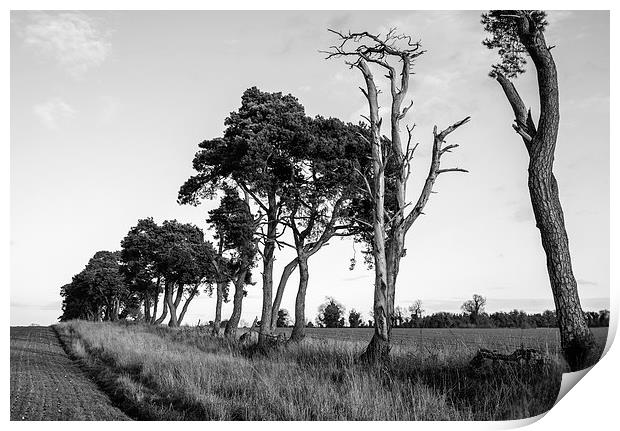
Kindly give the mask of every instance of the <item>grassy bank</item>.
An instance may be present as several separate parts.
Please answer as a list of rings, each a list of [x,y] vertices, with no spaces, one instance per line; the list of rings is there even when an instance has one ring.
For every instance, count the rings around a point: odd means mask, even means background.
[[[498,420],[523,418],[543,413],[553,405],[560,386],[562,367],[557,359],[541,366],[498,365],[486,370],[473,370],[467,365],[472,353],[467,349],[438,347],[437,349],[395,348],[391,363],[371,369],[356,361],[365,344],[345,341],[307,339],[300,345],[288,346],[264,356],[193,329],[173,330],[161,327],[73,321],[57,325],[57,330],[71,354],[82,362],[108,394],[131,415],[139,419],[210,420]]]

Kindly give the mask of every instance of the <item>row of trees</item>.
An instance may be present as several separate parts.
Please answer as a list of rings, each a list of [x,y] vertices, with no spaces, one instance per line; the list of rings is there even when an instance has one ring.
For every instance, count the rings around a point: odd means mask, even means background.
[[[220,201],[220,206],[210,211],[207,221],[213,232],[214,242],[205,240],[203,231],[195,225],[173,221],[164,221],[160,226],[150,218],[139,220],[121,242],[121,250],[113,252],[104,251],[96,253],[83,271],[73,277],[72,282],[60,289],[63,300],[61,320],[78,319],[101,320],[116,320],[120,317],[130,317],[157,325],[168,319],[168,326],[176,327],[181,324],[193,299],[201,293],[216,294],[215,323],[212,328],[216,335],[220,335],[222,303],[229,300],[229,286],[234,286],[232,315],[227,319],[224,332],[234,338],[241,315],[242,298],[246,295],[245,286],[252,284],[251,273],[257,249],[253,233],[256,222],[252,217],[247,200],[239,196],[233,189],[224,188]]]
[[[423,315],[425,311],[420,300],[416,300],[413,304],[407,307],[396,306],[392,323],[392,328],[467,328],[471,327],[488,328],[544,328],[557,327],[558,323],[555,311],[547,310],[541,313],[529,314],[522,310],[500,311],[488,314],[484,310],[486,299],[479,295],[474,295],[472,299],[464,302],[462,306],[463,313],[439,312],[428,315]],[[328,297],[319,308],[315,323],[309,322],[308,327],[318,327],[337,328],[348,327],[353,328],[374,327],[373,311],[370,312],[370,320],[364,321],[360,312],[352,308],[347,315],[345,307],[332,297]],[[598,312],[590,311],[585,313],[589,327],[609,327],[609,310],[602,310]],[[285,316],[289,313],[285,310],[280,310],[281,315]],[[287,326],[285,319],[279,326]]]
[[[169,326],[178,326],[182,321],[192,300],[204,289],[210,291],[213,283],[217,281],[213,263],[216,252],[211,243],[205,240],[202,230],[195,226],[174,221],[164,221],[160,226],[150,218],[138,221],[122,241],[120,251],[99,251],[91,258],[84,270],[73,277],[72,282],[60,288],[63,301],[61,320],[78,319],[101,320],[115,320],[126,317],[141,318],[150,323],[161,323],[170,315]],[[162,296],[162,308],[158,316],[158,307]]]
[[[249,224],[245,226],[247,235],[236,238],[256,252],[256,260],[247,260],[248,268],[261,261],[263,299],[262,303],[259,343],[264,343],[276,328],[281,301],[290,276],[296,270],[300,271],[295,302],[293,340],[303,340],[306,326],[305,303],[309,277],[309,260],[334,237],[362,235],[360,225],[368,224],[369,213],[359,187],[351,178],[368,166],[367,128],[362,125],[346,124],[337,119],[306,116],[302,105],[291,95],[263,92],[254,87],[244,91],[240,108],[226,119],[224,136],[201,142],[192,166],[198,172],[183,184],[179,192],[179,203],[198,205],[204,199],[221,199],[222,189],[230,196],[244,196]],[[284,267],[276,287],[274,285],[274,262],[278,253],[285,247],[294,250],[295,256]]]
[[[442,157],[459,146],[445,143],[447,136],[469,121],[469,116],[442,130],[434,127],[430,165],[422,188],[411,202],[406,191],[417,144],[413,144],[413,126],[406,126],[407,138],[401,136],[401,124],[414,104],[407,101],[414,62],[425,53],[419,42],[391,30],[383,35],[366,32],[346,33],[331,30],[338,40],[327,52],[327,58],[344,58],[347,65],[361,73],[365,84],[361,90],[368,104],[367,124],[349,124],[334,118],[308,117],[296,97],[250,88],[243,93],[240,108],[225,119],[223,135],[200,143],[193,162],[195,173],[179,188],[178,203],[196,205],[206,199],[220,201],[207,220],[213,232],[213,242],[208,242],[198,228],[169,221],[158,227],[150,220],[141,220],[123,241],[119,264],[124,284],[113,296],[99,293],[85,273],[63,288],[65,299],[63,317],[79,303],[75,289],[97,298],[89,312],[96,317],[115,318],[137,301],[142,304],[146,321],[159,324],[169,312],[171,327],[179,324],[193,296],[215,285],[216,301],[214,333],[219,336],[222,302],[227,300],[229,286],[234,285],[233,309],[224,333],[233,337],[241,314],[242,301],[254,267],[259,264],[262,280],[262,302],[259,344],[264,344],[277,326],[282,297],[292,272],[299,271],[291,340],[298,341],[304,337],[306,324],[305,301],[310,273],[310,259],[335,237],[350,236],[365,246],[365,261],[375,272],[373,306],[374,334],[362,358],[373,363],[389,355],[391,330],[397,320],[394,298],[401,259],[406,255],[405,236],[424,210],[440,174],[467,171],[463,168],[442,166]],[[515,130],[523,140],[530,157],[528,184],[536,221],[541,233],[565,356],[573,370],[584,366],[596,346],[580,304],[571,265],[566,231],[552,167],[559,122],[559,109],[557,75],[553,58],[543,36],[546,24],[544,11],[492,11],[483,15],[482,23],[490,35],[484,45],[499,52],[502,61],[492,68],[491,76],[498,80],[515,114]],[[510,79],[524,72],[525,54],[532,58],[539,82],[540,114],[537,126]],[[389,107],[388,133],[382,132],[377,71],[387,80]],[[274,260],[285,246],[293,250],[295,255],[284,267],[276,286],[274,282]],[[334,303],[318,313],[331,324]],[[481,314],[474,297],[468,316]],[[161,315],[156,316],[160,294],[164,296]],[[341,316],[336,324],[345,324]]]

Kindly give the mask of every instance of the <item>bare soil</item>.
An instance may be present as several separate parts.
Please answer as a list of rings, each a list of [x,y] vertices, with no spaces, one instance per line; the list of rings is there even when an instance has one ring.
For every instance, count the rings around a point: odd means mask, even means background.
[[[31,326],[31,327],[10,327],[10,420],[131,420],[123,412],[113,405],[110,400],[74,361],[69,358],[63,349],[54,330],[50,327]]]

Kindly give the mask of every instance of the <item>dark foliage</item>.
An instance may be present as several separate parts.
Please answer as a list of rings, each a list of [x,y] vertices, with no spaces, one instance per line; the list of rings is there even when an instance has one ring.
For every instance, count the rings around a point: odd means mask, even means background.
[[[74,276],[71,282],[61,287],[61,295],[63,299],[61,321],[67,321],[73,319],[98,320],[114,320],[131,315],[135,316],[139,305],[120,271],[120,252],[98,251],[89,261],[84,270]]]
[[[483,14],[481,22],[484,26],[485,30],[491,34],[483,41],[483,45],[490,49],[497,49],[500,57],[500,61],[492,66],[490,74],[493,78],[498,72],[510,78],[515,77],[525,72],[526,58],[527,53],[519,38],[517,29],[519,25],[523,25],[523,18],[526,18],[527,25],[535,25],[539,30],[544,31],[547,24],[545,11],[535,10],[528,11],[522,10],[493,10]]]
[[[544,328],[557,327],[556,315],[555,311],[547,310],[542,313],[537,313],[529,314],[524,311],[515,309],[509,312],[500,311],[489,314],[482,312],[478,315],[477,323],[472,322],[470,315],[466,313],[461,314],[446,312],[439,312],[416,319],[408,318],[404,319],[401,327],[428,328],[469,328],[473,327],[490,328]],[[609,327],[609,310],[602,310],[599,312],[586,312],[588,323],[590,327]]]
[[[344,306],[331,297],[327,297],[325,302],[319,308],[319,313],[317,317],[317,323],[324,327],[331,328],[335,328],[344,327],[344,317],[345,310]]]
[[[348,319],[349,323],[349,327],[354,328],[360,327],[363,325],[363,321],[361,319],[361,313],[357,312],[355,309],[351,309],[349,313]]]
[[[277,316],[276,326],[279,327],[288,327],[290,324],[289,312],[285,309],[280,309],[278,312],[278,318]]]

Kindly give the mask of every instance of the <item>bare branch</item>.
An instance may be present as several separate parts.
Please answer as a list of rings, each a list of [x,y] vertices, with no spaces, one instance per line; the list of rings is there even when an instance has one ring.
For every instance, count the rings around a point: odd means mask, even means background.
[[[414,103],[412,99],[410,103],[410,104],[402,110],[402,112],[399,116],[398,118],[399,120],[404,118],[405,117],[407,113],[413,105]]]
[[[296,247],[284,241],[280,240],[276,238],[270,238],[265,234],[262,232],[257,232],[255,233],[261,237],[261,242],[265,245],[268,243],[273,243],[277,245],[280,249],[283,245],[293,248],[294,250]],[[259,253],[264,257],[263,253],[259,251]]]
[[[373,229],[373,225],[372,224],[365,221],[357,218],[353,218],[353,220],[370,228]]]
[[[437,135],[436,132],[436,127],[435,125],[434,133],[437,137],[439,140],[443,142],[446,137],[447,136],[459,127],[466,123],[470,121],[471,117],[469,116],[459,121],[448,127],[441,132]]]
[[[359,67],[359,61],[360,59],[377,64],[387,69],[395,79],[395,72],[386,60],[387,55],[398,56],[404,62],[409,64],[417,57],[423,54],[426,51],[421,50],[420,42],[413,42],[411,36],[395,34],[396,29],[391,29],[384,38],[380,38],[380,34],[372,34],[368,32],[345,33],[331,29],[327,30],[340,38],[340,44],[331,46],[328,51],[319,51],[327,55],[326,59],[351,56],[359,58],[358,60],[350,65]],[[348,48],[349,43],[357,43],[357,47]],[[405,42],[404,46],[398,47],[397,44],[402,41]]]
[[[250,195],[253,199],[264,211],[268,212],[269,210],[265,204],[245,185],[245,183],[238,181],[237,183],[242,190]]]
[[[363,87],[359,87],[359,88],[366,98],[368,99],[368,93]]]
[[[527,109],[517,90],[511,81],[501,73],[497,73],[496,79],[502,88],[512,108],[515,118],[515,122],[520,126],[521,131],[515,129],[523,138],[525,144],[528,149],[536,130],[531,114],[531,110]]]
[[[373,198],[373,194],[372,189],[369,182],[367,178],[360,170],[355,167],[354,166],[354,170],[362,177],[364,181],[366,186],[366,190],[370,197]]]
[[[457,144],[449,145],[442,149],[445,137],[461,126],[469,121],[469,116],[438,133],[436,125],[433,130],[434,138],[432,155],[430,168],[425,183],[417,201],[413,208],[403,220],[403,225],[406,232],[419,216],[423,214],[423,210],[430,196],[433,192],[433,187],[437,177],[442,173],[451,172],[468,172],[467,170],[459,168],[440,169],[440,162],[442,154],[451,149],[456,147]]]
[[[468,173],[469,171],[465,169],[457,168],[448,168],[446,169],[441,169],[437,170],[437,174],[439,174],[449,172],[463,172]]]
[[[532,138],[526,131],[522,125],[518,124],[513,124],[512,126],[515,131],[521,136],[526,144],[527,145],[531,143],[532,139]]]
[[[451,150],[458,147],[460,145],[458,144],[452,144],[442,148],[440,154],[442,154],[446,152],[451,152]]]

